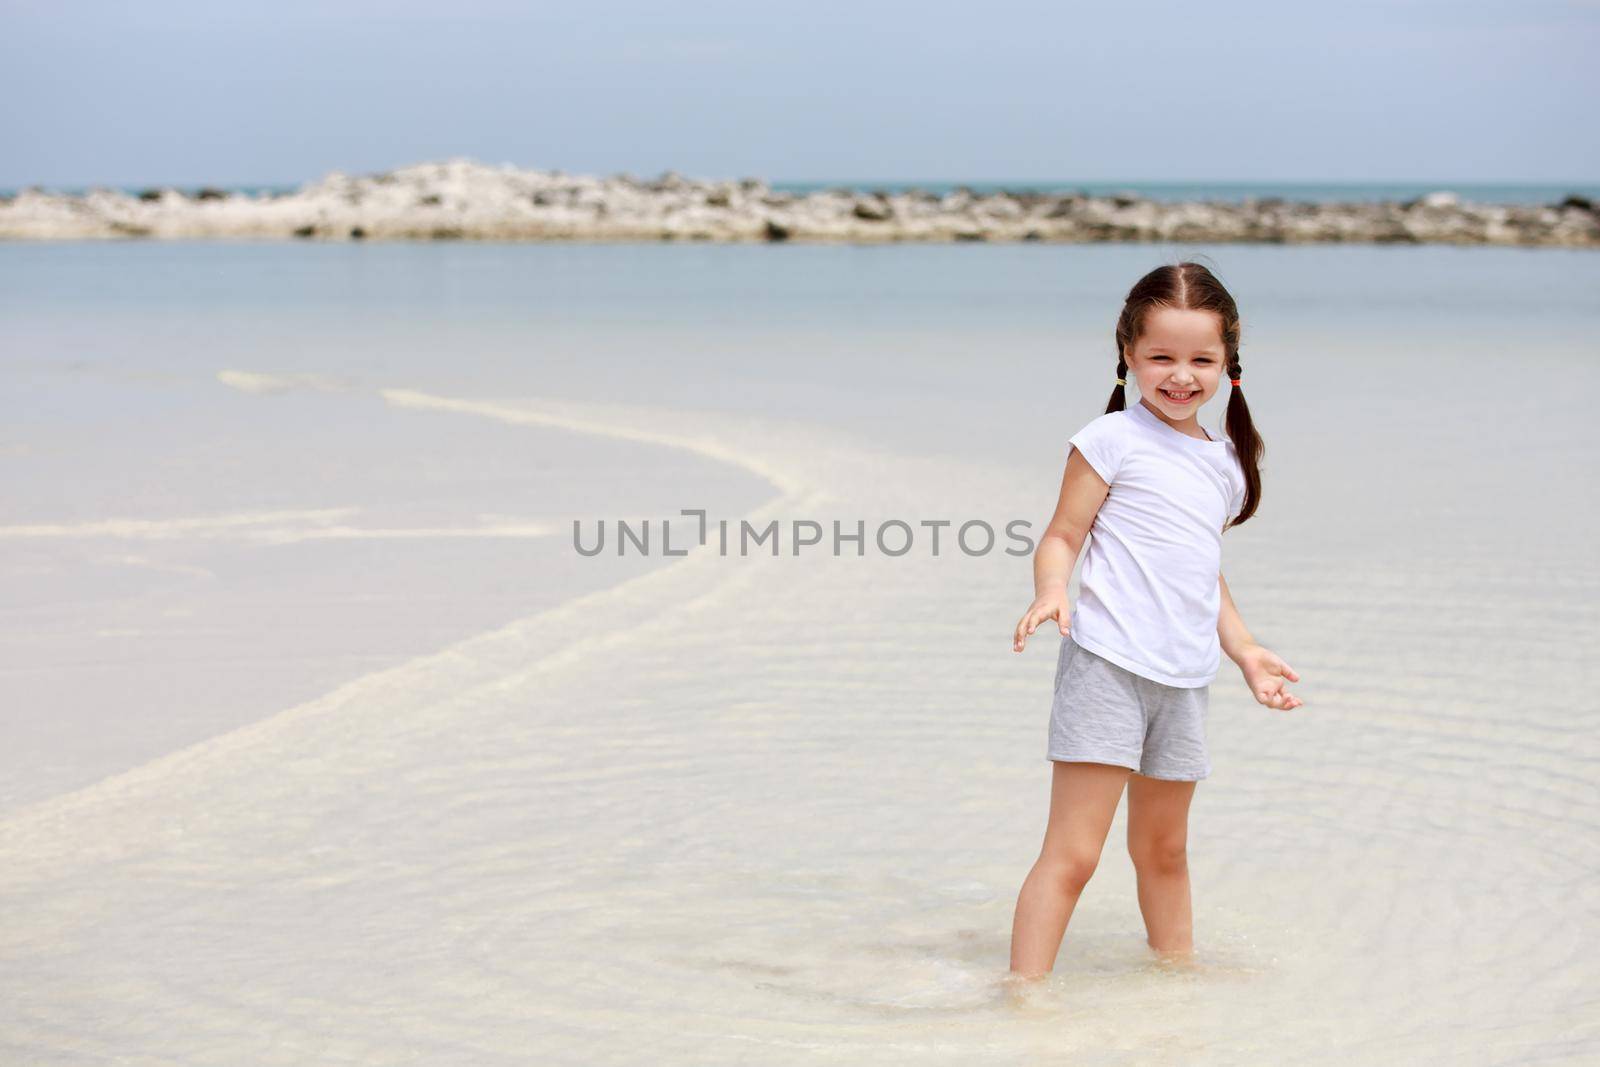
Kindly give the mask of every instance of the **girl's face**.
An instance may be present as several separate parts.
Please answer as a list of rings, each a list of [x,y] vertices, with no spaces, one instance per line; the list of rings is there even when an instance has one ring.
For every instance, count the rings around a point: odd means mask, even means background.
[[[1220,318],[1215,312],[1159,307],[1152,309],[1146,316],[1143,332],[1125,359],[1148,406],[1174,421],[1188,420],[1218,390],[1225,357]]]

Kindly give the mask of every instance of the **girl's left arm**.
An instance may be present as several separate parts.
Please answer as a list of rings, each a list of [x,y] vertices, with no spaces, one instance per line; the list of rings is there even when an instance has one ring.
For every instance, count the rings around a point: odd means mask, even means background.
[[[1234,603],[1224,578],[1219,570],[1219,584],[1221,600],[1218,625],[1219,640],[1226,655],[1238,665],[1248,686],[1259,702],[1274,709],[1287,710],[1302,706],[1303,702],[1284,688],[1286,681],[1299,682],[1300,676],[1275,653],[1256,642],[1246,627]]]

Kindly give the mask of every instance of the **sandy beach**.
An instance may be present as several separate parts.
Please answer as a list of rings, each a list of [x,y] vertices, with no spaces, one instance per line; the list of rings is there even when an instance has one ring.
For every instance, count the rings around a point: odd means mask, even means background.
[[[276,612],[254,622],[268,668],[169,696],[195,726],[139,748],[132,728],[98,756],[83,730],[42,739],[0,814],[4,1050],[17,1063],[1582,1063],[1600,1046],[1590,1007],[1600,764],[1595,676],[1583,654],[1600,634],[1588,455],[1598,442],[1581,400],[1543,389],[1593,352],[1589,256],[1557,253],[1493,318],[1472,319],[1475,288],[1506,274],[1505,263],[1372,256],[1295,259],[1299,290],[1329,294],[1316,308],[1273,298],[1287,250],[1230,260],[1240,293],[1256,293],[1245,386],[1268,442],[1267,495],[1260,519],[1228,534],[1223,560],[1241,611],[1303,675],[1306,708],[1279,716],[1256,705],[1226,662],[1213,687],[1209,739],[1216,768],[1190,816],[1197,957],[1191,968],[1158,965],[1144,944],[1120,812],[1054,973],[1018,1000],[1003,983],[1014,894],[1037,852],[1050,784],[1043,750],[1057,638],[1043,630],[1015,657],[1009,637],[1030,592],[1027,556],[915,550],[580,559],[570,545],[570,519],[675,516],[705,506],[714,522],[1024,521],[1043,526],[1060,476],[1066,436],[1104,406],[1109,323],[1081,313],[1122,280],[1138,249],[918,265],[908,251],[759,268],[760,250],[465,248],[461,276],[491,279],[460,307],[436,296],[434,333],[369,324],[438,268],[400,250],[290,247],[233,279],[263,303],[213,301],[208,321],[184,317],[192,279],[215,276],[224,252],[128,247],[85,317],[65,246],[0,250],[10,387],[30,403],[6,441],[7,470],[40,490],[7,505],[0,534],[33,596],[5,615],[6,676],[17,681],[47,644],[38,605],[57,606],[63,635],[154,600],[62,598],[84,582],[80,526],[110,519],[168,522],[169,566],[199,566],[180,517],[255,514],[296,555],[277,557],[262,543],[228,534],[233,570],[278,557],[285,586]],[[107,443],[135,368],[172,400],[173,449],[144,511],[116,506],[122,477],[48,489],[92,464],[66,445],[98,417]],[[389,589],[307,644],[326,685],[286,689],[295,617],[311,617],[337,592],[336,575],[380,544],[390,563],[349,590]],[[237,494],[192,460],[221,410],[255,444],[224,455],[233,483],[299,491]],[[174,635],[149,669],[182,678],[214,658],[203,634]],[[1529,377],[1466,406],[1434,400],[1439,382]],[[110,724],[118,710],[86,682],[69,704]],[[38,697],[79,669],[69,657],[35,671]],[[154,553],[148,527],[101,528],[98,535]],[[202,611],[229,586],[168,593]],[[1358,284],[1391,294],[1330,315]],[[79,664],[116,658],[74,635]],[[336,527],[367,533],[342,557]],[[1425,299],[1439,316],[1397,327]],[[917,280],[937,270],[961,300]],[[160,705],[139,684],[126,689],[157,717]],[[365,328],[381,333],[368,347],[342,344]]]

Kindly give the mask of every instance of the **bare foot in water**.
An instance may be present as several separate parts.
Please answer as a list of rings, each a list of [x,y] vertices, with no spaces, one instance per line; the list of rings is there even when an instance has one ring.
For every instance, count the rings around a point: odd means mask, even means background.
[[[1050,976],[1049,972],[1036,975],[1029,975],[1014,971],[1009,971],[1000,980],[1002,998],[1013,1007],[1026,1007],[1031,1005],[1035,992],[1047,982]]]
[[[1159,971],[1175,973],[1195,973],[1202,969],[1198,956],[1194,950],[1161,950],[1150,948],[1151,963]]]

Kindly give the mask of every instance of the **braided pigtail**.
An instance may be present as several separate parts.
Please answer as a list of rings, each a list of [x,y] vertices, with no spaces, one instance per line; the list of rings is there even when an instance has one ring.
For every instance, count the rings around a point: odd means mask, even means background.
[[[1119,356],[1117,363],[1117,379],[1104,413],[1111,413],[1124,410],[1126,406],[1125,393],[1126,378],[1128,368],[1123,358]]]
[[[1230,523],[1230,527],[1241,524],[1253,515],[1259,503],[1261,492],[1260,464],[1264,453],[1264,442],[1255,428],[1241,387],[1242,369],[1239,353],[1239,345],[1231,346],[1227,367],[1230,384],[1230,393],[1225,415],[1225,426],[1228,437],[1233,441],[1246,483],[1246,492],[1239,515]]]
[[[1116,382],[1105,410],[1107,414],[1126,410],[1126,396],[1124,387],[1127,383],[1128,367],[1126,356],[1135,341],[1138,326],[1140,309],[1132,300],[1126,303],[1116,325],[1114,336],[1117,354]]]

